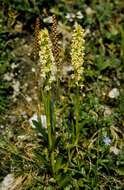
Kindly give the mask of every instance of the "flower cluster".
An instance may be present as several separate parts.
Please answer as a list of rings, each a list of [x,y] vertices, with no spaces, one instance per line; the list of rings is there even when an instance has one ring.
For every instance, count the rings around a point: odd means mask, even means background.
[[[83,72],[83,68],[84,56],[84,47],[85,49],[84,44],[85,44],[84,35],[85,35],[84,30],[80,25],[76,24],[75,27],[72,37],[71,52],[71,60],[74,71],[74,75],[72,77],[74,80],[77,86],[78,86],[80,81],[81,81]]]
[[[55,62],[52,51],[52,44],[50,39],[49,34],[47,29],[43,29],[43,31],[42,29],[39,35],[39,44],[40,48],[39,55],[39,60],[41,67],[41,71],[40,73],[41,77],[40,75],[42,82],[42,86],[46,86],[44,87],[46,91],[49,91],[51,89],[52,85],[52,83],[56,81],[56,75],[57,71],[56,67]]]
[[[52,18],[52,33],[51,37],[53,38],[51,38],[53,46],[52,47],[53,54],[55,59],[56,64],[59,65],[60,63],[60,52],[59,41],[58,36],[57,25],[57,21],[55,15],[53,15]]]
[[[40,25],[40,20],[39,16],[36,20],[35,27],[35,32],[34,30],[35,35],[34,42],[34,50],[33,48],[34,52],[34,58],[35,56],[37,60],[38,56],[39,50],[39,39]]]
[[[55,43],[56,40],[54,38],[54,41],[53,46],[50,39],[49,34],[47,29],[43,29],[39,34],[39,48],[40,46],[39,55],[39,59],[41,71],[40,70],[40,75],[42,83],[42,88],[43,86],[45,90],[48,91],[51,89],[52,85],[52,83],[56,81],[57,70],[57,66],[58,58],[56,61],[56,59],[58,56],[58,52],[55,53],[55,50],[53,53],[53,47],[54,45],[54,50],[58,49]],[[80,82],[82,81],[83,74],[84,50],[84,46],[85,42],[84,37],[84,30],[80,25],[76,24],[75,27],[75,29],[72,36],[71,53],[71,60],[74,73],[72,76],[73,82],[78,86],[80,86]],[[55,27],[54,25],[53,29],[56,28],[56,23],[54,23]],[[54,22],[56,21],[54,17],[53,18]],[[55,37],[56,39],[56,34]]]

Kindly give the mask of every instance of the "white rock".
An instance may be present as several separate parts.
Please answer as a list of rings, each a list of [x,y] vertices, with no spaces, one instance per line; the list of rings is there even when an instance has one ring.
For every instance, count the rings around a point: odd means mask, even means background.
[[[12,186],[12,185],[14,182],[14,178],[13,174],[8,174],[4,179],[0,185],[0,190],[9,190]]]
[[[3,78],[4,80],[9,81],[13,80],[14,74],[12,73],[5,73]]]
[[[26,119],[28,118],[26,117],[28,117],[26,112],[24,111],[22,111],[21,114],[22,117]]]
[[[110,116],[112,114],[112,110],[107,106],[105,106],[104,109],[104,116]]]
[[[13,92],[13,96],[12,96],[14,101],[16,101],[16,97],[19,95],[20,91],[20,82],[16,80],[13,80],[12,82],[12,86],[14,91]]]
[[[110,152],[112,152],[116,155],[118,155],[120,153],[120,149],[116,148],[118,147],[113,146],[110,148]]]
[[[36,121],[38,121],[38,115],[39,114],[35,113],[33,115],[29,120],[29,122],[32,127],[32,128],[36,128],[34,124],[33,125],[33,120]],[[43,128],[47,128],[46,115],[40,115],[40,117],[42,125]]]
[[[20,135],[16,138],[19,140],[24,141],[30,139],[30,136],[26,135]]]
[[[15,80],[14,79],[13,84],[12,86],[15,92],[18,93],[20,89],[20,82]]]
[[[94,14],[95,11],[89,7],[88,6],[85,10],[86,14],[90,16],[90,15]]]
[[[91,32],[89,28],[85,29],[85,35],[92,33]]]
[[[37,70],[34,68],[32,68],[32,72],[35,72]]]
[[[117,98],[119,95],[120,94],[118,89],[117,88],[113,88],[109,93],[108,96],[111,98]]]
[[[63,75],[69,74],[67,73],[73,71],[73,67],[70,65],[66,66],[63,66],[63,67],[62,71]]]
[[[31,102],[32,100],[32,98],[28,96],[25,97],[25,98],[27,102]]]
[[[38,117],[36,113],[32,114],[34,115],[29,119],[29,122],[32,127],[32,128],[36,128],[34,124],[33,125],[33,120],[38,121]]]
[[[4,127],[4,125],[0,125],[0,128],[3,129]]]

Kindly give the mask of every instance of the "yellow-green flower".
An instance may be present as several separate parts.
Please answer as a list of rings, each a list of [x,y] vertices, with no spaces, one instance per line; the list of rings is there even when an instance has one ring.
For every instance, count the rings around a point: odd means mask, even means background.
[[[42,81],[42,85],[46,84],[45,85],[45,90],[47,91],[51,89],[52,83],[56,81],[56,75],[57,71],[56,67],[55,62],[52,51],[52,44],[50,39],[49,34],[47,29],[43,29],[43,31],[42,29],[39,35],[39,44],[40,48],[39,55],[39,60],[41,69],[40,76]]]
[[[84,35],[84,29],[78,24],[76,24],[72,36],[71,53],[71,60],[74,72],[74,75],[72,77],[74,80],[76,85],[79,85],[79,81],[80,82],[82,78],[83,71],[84,67],[83,69],[84,56],[85,42],[84,37],[85,33]]]

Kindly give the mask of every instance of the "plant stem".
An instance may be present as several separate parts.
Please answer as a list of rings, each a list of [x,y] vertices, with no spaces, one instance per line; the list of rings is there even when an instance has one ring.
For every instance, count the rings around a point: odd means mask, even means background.
[[[47,121],[47,126],[48,134],[48,138],[49,148],[51,152],[52,146],[52,134],[51,119],[50,115],[51,113],[50,114],[51,107],[50,109],[51,105],[51,93],[49,92],[46,94],[44,94],[44,102],[45,110]]]
[[[54,168],[54,163],[55,157],[54,156],[54,152],[53,150],[50,154],[51,164],[53,175],[55,173],[54,170],[55,166]]]
[[[76,124],[75,129],[76,127],[76,138],[75,143],[77,146],[79,139],[79,88],[77,85],[76,91],[75,104],[75,114],[76,120]]]
[[[51,92],[48,92],[47,95],[45,94],[47,96],[44,96],[45,100],[44,103],[45,101],[45,109],[47,120],[48,137],[49,148],[50,156],[50,160],[53,174],[55,173],[54,170],[54,160],[55,160],[53,147],[54,147],[53,137],[55,138],[54,134],[55,128],[54,124],[55,125],[54,119],[55,121],[54,114],[54,108],[52,100]]]

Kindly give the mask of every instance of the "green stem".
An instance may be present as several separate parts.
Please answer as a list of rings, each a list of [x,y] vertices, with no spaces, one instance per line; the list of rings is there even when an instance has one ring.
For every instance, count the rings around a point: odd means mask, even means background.
[[[52,99],[51,101],[52,96],[51,98],[51,92],[48,92],[46,96],[44,98],[46,99],[45,104],[45,109],[47,120],[48,137],[49,148],[50,156],[50,160],[53,174],[55,173],[54,170],[54,161],[55,159],[53,147],[54,146],[53,137],[55,138],[54,133],[55,129],[54,126],[55,128],[54,124],[55,124],[53,120],[56,119],[52,117],[54,117],[54,112],[53,108],[54,110],[52,103],[53,105]]]
[[[55,173],[54,170],[55,166],[54,168],[54,161],[55,159],[54,152],[53,150],[50,154],[51,163],[53,175]]]
[[[48,136],[49,148],[51,152],[52,146],[52,135],[51,120],[50,115],[51,113],[50,112],[51,108],[50,110],[51,104],[51,99],[50,101],[51,97],[51,96],[50,92],[45,96],[47,97],[43,97],[46,99],[45,104],[45,109],[47,121]]]
[[[75,143],[77,146],[79,139],[79,97],[80,99],[79,94],[79,88],[77,85],[76,91],[75,104],[75,112],[76,120],[76,124],[75,129],[76,127],[76,138]]]

